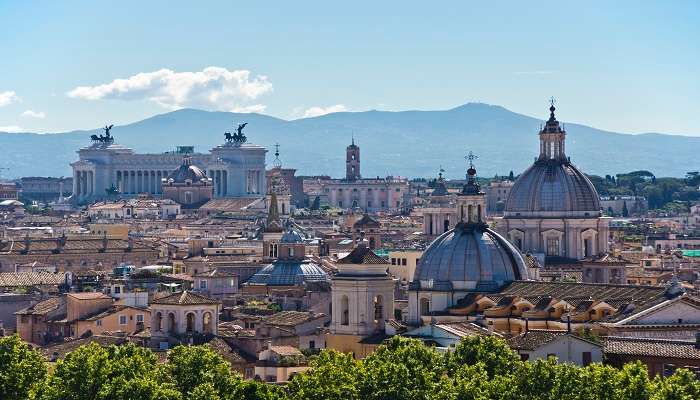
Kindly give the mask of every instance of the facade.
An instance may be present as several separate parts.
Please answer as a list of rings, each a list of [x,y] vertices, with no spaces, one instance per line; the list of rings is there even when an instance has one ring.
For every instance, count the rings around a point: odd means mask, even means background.
[[[19,191],[19,187],[15,183],[11,182],[0,182],[0,200],[17,200],[19,196],[18,197]]]
[[[505,208],[505,204],[511,189],[512,189],[514,182],[508,180],[504,181],[492,181],[485,189],[487,201],[487,212],[491,215],[501,215]]]
[[[555,357],[558,362],[564,362],[581,366],[586,366],[592,363],[599,363],[603,361],[603,356],[602,345],[567,331],[545,330],[527,330],[527,331],[508,340],[509,346],[520,354],[521,360],[525,361],[546,360],[551,357]]]
[[[331,333],[326,340],[326,346],[342,352],[351,352],[357,357],[363,357],[369,354],[377,346],[365,346],[366,339],[375,335],[384,336],[386,321],[394,318],[394,280],[387,272],[388,260],[378,256],[368,247],[366,242],[361,242],[351,253],[337,262],[338,272],[332,279],[332,302]]]
[[[22,197],[26,199],[45,201],[59,200],[61,198],[70,196],[73,184],[71,176],[66,178],[62,177],[58,178],[54,177],[21,177]]]
[[[602,216],[599,196],[590,180],[571,163],[565,152],[565,140],[566,132],[560,126],[554,115],[555,108],[552,104],[550,108],[550,117],[539,134],[540,140],[540,155],[532,166],[520,175],[513,185],[507,198],[503,217],[497,219],[497,230],[523,252],[546,255],[554,258],[581,259],[608,251],[609,218]]]
[[[459,221],[456,203],[456,196],[448,192],[446,184],[441,172],[440,172],[434,189],[431,194],[428,202],[425,207],[421,208],[421,212],[423,216],[423,234],[430,238],[435,238],[453,228]]]
[[[234,197],[257,196],[265,193],[265,155],[267,150],[263,147],[248,143],[243,140],[229,141],[212,149],[206,154],[193,152],[192,146],[179,147],[177,151],[158,154],[137,154],[131,149],[110,141],[94,141],[91,145],[78,150],[79,160],[71,164],[73,171],[73,194],[71,198],[74,202],[84,203],[105,197],[111,188],[126,196],[146,193],[162,195],[161,181],[166,178],[181,165],[183,154],[191,157],[192,163],[201,167],[212,181],[214,197]]]
[[[358,208],[366,212],[389,211],[397,211],[410,207],[410,198],[409,183],[407,179],[394,177],[380,178],[362,178],[360,170],[360,146],[354,145],[354,139],[352,144],[346,148],[346,177],[342,179],[323,179],[318,181],[322,195],[330,206],[347,209]]]
[[[188,291],[183,291],[155,300],[151,302],[151,332],[153,343],[159,345],[163,342],[168,342],[170,337],[181,337],[195,335],[216,335],[218,331],[219,314],[222,302]]]

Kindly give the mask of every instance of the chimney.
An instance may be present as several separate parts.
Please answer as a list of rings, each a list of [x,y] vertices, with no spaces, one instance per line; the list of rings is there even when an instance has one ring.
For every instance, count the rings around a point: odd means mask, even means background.
[[[699,329],[696,333],[695,347],[696,349],[700,349],[700,331]]]
[[[529,318],[525,318],[525,332],[528,332],[529,330]]]

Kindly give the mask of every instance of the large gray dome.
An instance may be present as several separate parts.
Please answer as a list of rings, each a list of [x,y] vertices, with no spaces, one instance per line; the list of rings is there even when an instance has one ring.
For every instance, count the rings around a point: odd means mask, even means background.
[[[516,180],[511,190],[505,205],[505,216],[516,217],[587,217],[600,216],[600,205],[598,193],[589,179],[567,160],[539,159]]]
[[[171,180],[175,183],[186,183],[188,180],[193,183],[197,183],[206,178],[206,174],[199,167],[189,164],[185,163],[174,171],[168,176],[168,180]]]
[[[433,241],[423,254],[417,266],[411,286],[412,290],[427,290],[446,291],[463,290],[489,292],[498,290],[503,285],[514,280],[527,279],[527,272],[524,260],[518,250],[503,237],[483,224],[470,224],[460,223],[453,229],[446,232]]]

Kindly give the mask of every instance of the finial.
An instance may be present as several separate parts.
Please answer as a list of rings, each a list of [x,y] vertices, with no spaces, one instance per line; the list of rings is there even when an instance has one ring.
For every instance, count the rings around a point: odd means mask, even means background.
[[[445,171],[440,164],[439,171],[439,180],[442,180],[443,178],[443,174]]]
[[[281,167],[281,161],[279,157],[280,153],[279,152],[279,143],[275,143],[275,151],[274,156],[275,154],[275,160],[273,161],[273,165],[276,167]]]
[[[355,145],[354,140],[354,129],[351,133],[351,137],[352,139],[351,144],[354,146]]]
[[[556,108],[555,108],[554,104],[556,103],[556,99],[552,96],[550,99],[550,103],[551,105],[549,109],[551,114],[552,119],[554,116],[554,112]]]

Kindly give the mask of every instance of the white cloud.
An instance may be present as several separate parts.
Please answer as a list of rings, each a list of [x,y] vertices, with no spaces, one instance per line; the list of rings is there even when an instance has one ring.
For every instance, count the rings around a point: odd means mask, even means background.
[[[12,133],[21,132],[23,131],[23,128],[20,127],[15,125],[10,125],[12,126],[0,126],[0,132]]]
[[[252,76],[249,70],[228,70],[224,68],[211,66],[197,72],[176,72],[165,68],[151,72],[143,72],[124,79],[116,79],[111,82],[95,86],[80,86],[66,93],[69,97],[90,100],[108,99],[137,100],[147,99],[169,109],[189,107],[223,111],[240,110],[265,110],[262,104],[251,104],[255,99],[274,90],[271,83],[265,75]]]
[[[304,111],[303,118],[315,117],[331,113],[347,111],[347,108],[342,104],[338,104],[326,107],[322,107],[316,106],[309,108]]]
[[[3,91],[5,92],[0,92],[0,107],[6,106],[15,102],[17,102],[21,99],[16,95],[16,92],[12,91]]]
[[[29,118],[44,119],[47,115],[43,112],[39,111],[39,112],[31,110],[25,110],[21,115],[22,117]]]

